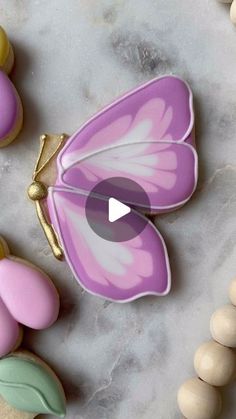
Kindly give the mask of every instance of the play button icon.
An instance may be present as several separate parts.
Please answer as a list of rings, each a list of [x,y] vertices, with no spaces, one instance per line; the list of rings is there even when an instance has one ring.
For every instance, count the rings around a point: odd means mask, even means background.
[[[130,240],[140,234],[148,222],[148,218],[143,213],[150,213],[150,204],[148,196],[141,186],[128,178],[114,177],[102,181],[97,184],[90,193],[86,201],[86,217],[89,225],[95,233],[104,239],[114,242],[122,242]]]
[[[131,208],[118,200],[114,198],[109,198],[109,203],[108,216],[109,221],[113,223],[131,212]]]

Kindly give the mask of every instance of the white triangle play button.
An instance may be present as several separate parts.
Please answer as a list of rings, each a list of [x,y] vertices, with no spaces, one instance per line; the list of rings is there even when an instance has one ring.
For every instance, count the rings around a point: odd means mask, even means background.
[[[108,215],[109,222],[114,222],[118,220],[131,212],[131,211],[130,207],[129,207],[118,200],[114,198],[109,198],[109,202]]]

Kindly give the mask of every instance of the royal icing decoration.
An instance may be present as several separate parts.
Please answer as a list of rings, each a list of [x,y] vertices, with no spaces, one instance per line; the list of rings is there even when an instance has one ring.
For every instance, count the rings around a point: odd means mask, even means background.
[[[23,118],[23,113],[21,101],[19,96],[14,86],[10,80],[7,74],[12,70],[14,59],[13,51],[6,34],[2,27],[0,27],[0,116],[0,147],[3,147],[7,145],[16,138],[22,126]]]
[[[36,203],[39,218],[56,257],[60,259],[64,256],[78,281],[87,291],[113,301],[123,302],[130,301],[148,294],[165,295],[170,291],[170,271],[168,255],[164,241],[157,229],[151,221],[146,219],[146,226],[135,238],[122,242],[108,241],[96,234],[90,226],[86,217],[86,203],[91,192],[100,182],[110,178],[126,177],[141,186],[147,194],[150,204],[149,209],[140,201],[138,193],[134,200],[128,190],[119,192],[126,194],[124,200],[132,209],[129,215],[130,225],[120,220],[121,228],[136,228],[143,220],[145,212],[154,214],[172,211],[188,202],[196,187],[198,172],[198,158],[195,150],[193,100],[191,90],[185,82],[175,76],[165,76],[150,82],[127,94],[96,115],[69,138],[65,136],[42,136],[40,155],[29,191],[29,195]],[[99,203],[104,197],[94,195],[94,199]]]
[[[0,237],[0,357],[4,356],[20,344],[21,330],[20,324],[38,330],[50,327],[57,319],[59,311],[59,297],[55,287],[49,277],[42,271],[27,262],[10,255],[4,241]]]
[[[40,414],[50,414],[64,418],[66,411],[66,403],[64,391],[60,382],[51,369],[42,361],[37,358],[33,355],[28,353],[20,353],[16,352],[9,356],[0,360],[0,395],[2,399],[0,402],[0,419],[12,417],[21,419],[28,418],[33,418]]]

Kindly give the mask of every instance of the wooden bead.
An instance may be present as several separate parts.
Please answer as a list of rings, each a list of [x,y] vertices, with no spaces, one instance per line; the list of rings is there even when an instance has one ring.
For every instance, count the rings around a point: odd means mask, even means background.
[[[236,305],[236,278],[234,278],[231,283],[229,289],[229,296],[230,300],[235,307]]]
[[[223,386],[229,384],[235,376],[236,364],[236,356],[232,350],[214,341],[210,341],[201,345],[195,354],[194,361],[194,365],[196,372],[200,378],[209,384],[215,386]]]
[[[185,382],[180,388],[178,394],[178,404],[182,414],[183,414],[186,419],[214,419],[220,414],[222,403],[220,394],[217,389],[202,381],[198,378],[194,378]]]
[[[236,348],[236,308],[232,305],[225,305],[214,312],[211,318],[210,324],[210,328],[212,336],[217,342],[225,346]]]
[[[234,24],[236,25],[236,0],[234,0],[231,6],[230,12],[230,16],[231,20],[233,23]]]

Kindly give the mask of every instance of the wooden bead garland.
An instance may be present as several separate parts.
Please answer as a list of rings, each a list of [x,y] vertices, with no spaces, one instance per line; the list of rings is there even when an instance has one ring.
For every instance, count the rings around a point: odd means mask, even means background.
[[[219,2],[224,3],[230,3],[228,4],[232,3],[230,11],[230,17],[233,24],[236,24],[236,0],[218,0]]]
[[[229,347],[236,348],[236,309],[233,305],[229,304],[222,307],[215,311],[212,316],[210,322],[210,328],[213,339],[225,346]]]
[[[198,377],[186,381],[180,388],[178,392],[178,404],[181,412],[186,419],[214,419],[221,413],[221,395],[217,388],[228,384],[235,378],[236,372],[236,356],[231,348],[236,348],[236,279],[234,279],[230,285],[229,296],[232,303],[224,306],[214,312],[211,318],[210,325],[211,333],[214,340],[209,341],[201,345],[195,353],[194,362],[194,366]]]

